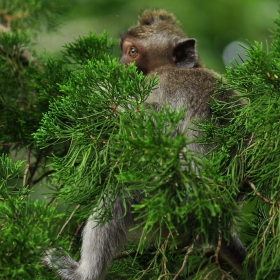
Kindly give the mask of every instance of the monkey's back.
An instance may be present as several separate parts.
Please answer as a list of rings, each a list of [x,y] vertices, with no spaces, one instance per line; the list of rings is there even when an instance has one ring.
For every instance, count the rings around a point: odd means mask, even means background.
[[[190,124],[191,120],[198,120],[211,117],[211,111],[209,103],[215,90],[218,86],[217,82],[218,74],[205,68],[194,68],[186,69],[170,67],[161,67],[156,72],[159,79],[159,84],[157,88],[152,91],[146,102],[152,104],[156,104],[160,106],[166,103],[169,105],[172,110],[179,110],[182,106],[186,106],[186,112],[184,120],[184,130]],[[152,76],[155,73],[151,73]]]

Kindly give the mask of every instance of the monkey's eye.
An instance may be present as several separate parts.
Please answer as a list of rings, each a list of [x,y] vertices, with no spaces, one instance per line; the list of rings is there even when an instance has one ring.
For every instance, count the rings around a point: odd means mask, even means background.
[[[129,52],[129,56],[133,57],[133,58],[137,56],[138,54],[137,49],[134,47],[130,47]]]

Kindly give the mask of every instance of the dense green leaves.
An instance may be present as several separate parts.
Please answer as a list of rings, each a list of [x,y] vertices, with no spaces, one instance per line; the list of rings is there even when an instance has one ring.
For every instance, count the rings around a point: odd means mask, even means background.
[[[51,242],[51,237],[58,232],[58,228],[52,227],[53,223],[61,222],[63,215],[58,213],[55,207],[51,206],[47,206],[38,201],[32,201],[29,196],[30,191],[26,188],[20,186],[20,182],[19,177],[21,173],[22,161],[13,163],[10,158],[1,155],[0,160],[0,222],[1,226],[0,245],[0,274],[2,279],[37,279],[39,274],[46,275],[45,271],[41,268],[41,257],[43,249]],[[65,246],[68,240],[64,240],[61,244]]]
[[[242,188],[250,202],[257,197],[254,201],[256,209],[253,217],[245,231],[251,237],[248,241],[250,251],[246,270],[249,276],[253,265],[257,267],[254,279],[262,279],[273,278],[279,275],[279,255],[272,249],[279,247],[279,230],[280,164],[280,144],[279,140],[280,130],[280,88],[279,39],[279,25],[275,33],[275,38],[270,47],[265,47],[257,41],[246,50],[248,58],[241,66],[237,64],[232,68],[227,68],[226,79],[230,87],[239,91],[239,96],[246,100],[242,109],[236,111],[234,102],[229,110],[234,110],[239,113],[231,122],[228,127],[215,129],[213,134],[212,126],[208,124],[203,127],[209,140],[217,143],[217,149],[213,157],[216,158],[220,155],[223,162],[228,161],[228,154],[223,152],[226,146],[228,151],[237,150],[237,155],[233,157],[226,171],[227,185],[241,186],[242,182],[247,181],[246,187]],[[279,18],[275,21],[279,24]]]
[[[222,214],[222,209],[234,204],[228,193],[219,182],[219,175],[209,166],[207,161],[203,160],[187,147],[193,143],[185,137],[184,132],[173,133],[184,115],[184,108],[179,112],[170,111],[167,107],[157,112],[142,109],[133,123],[123,119],[121,125],[122,131],[118,137],[116,148],[115,159],[121,169],[117,179],[126,184],[126,191],[131,194],[140,189],[144,195],[143,201],[138,205],[134,206],[139,215],[139,219],[148,233],[159,222],[171,229],[182,228],[189,231],[196,226],[193,232],[205,233],[210,231],[212,227],[217,227],[214,220]],[[227,219],[231,219],[228,215]]]
[[[113,40],[108,38],[108,35],[105,31],[103,34],[98,36],[98,37],[91,33],[87,36],[82,37],[78,38],[75,42],[64,45],[65,50],[63,51],[64,57],[67,61],[71,62],[71,58],[75,64],[75,62],[80,64],[84,63],[88,60],[101,60],[106,57],[107,54],[111,55],[115,44]]]
[[[61,16],[65,14],[66,10],[68,10],[71,5],[72,1],[55,1],[42,0],[38,1],[34,0],[15,0],[11,1],[7,0],[2,0],[0,9],[2,13],[0,14],[7,16],[10,26],[12,31],[20,31],[26,33],[32,31],[32,32],[44,29],[51,30],[56,29],[58,25],[59,21],[61,21]]]
[[[71,78],[67,77],[63,84],[59,85],[59,90],[63,95],[59,98],[55,99],[50,105],[49,111],[44,116],[41,122],[41,127],[35,135],[38,144],[42,147],[66,142],[70,144],[67,154],[61,158],[54,154],[52,167],[57,171],[54,175],[57,182],[67,185],[61,190],[60,195],[69,202],[82,204],[86,203],[91,209],[97,193],[99,199],[114,180],[111,171],[114,167],[110,158],[110,151],[115,144],[111,136],[117,134],[120,129],[120,118],[123,114],[133,122],[133,112],[137,111],[140,105],[148,95],[155,83],[155,79],[148,79],[141,74],[137,74],[133,64],[126,68],[119,64],[116,59],[111,59],[104,54],[99,61],[96,57],[94,62],[87,60],[76,69],[71,72]],[[104,42],[103,37],[100,37],[100,43]],[[70,45],[71,52],[76,53]]]

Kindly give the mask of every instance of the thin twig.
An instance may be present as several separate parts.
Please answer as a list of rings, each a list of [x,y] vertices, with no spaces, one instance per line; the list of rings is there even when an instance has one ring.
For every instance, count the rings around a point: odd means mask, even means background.
[[[125,252],[124,252],[116,255],[113,259],[113,261],[114,261],[127,258],[130,257],[135,257],[135,256],[137,252],[137,250],[135,250],[129,253]]]
[[[156,280],[159,280],[167,276],[171,276],[173,274],[167,273],[164,274],[159,276],[160,277]]]
[[[218,239],[217,246],[215,252],[215,262],[218,268],[220,269],[219,257],[220,249],[221,249],[222,237],[221,238],[222,234],[220,229],[219,227],[218,234]],[[220,223],[220,219],[219,217],[219,221]]]
[[[23,181],[23,187],[25,187],[26,186],[27,176],[28,173],[30,168],[30,162],[31,148],[28,148],[27,155],[27,162],[26,167],[24,172]]]
[[[33,181],[32,182],[33,185],[37,184],[37,183],[43,179],[45,177],[46,177],[51,174],[55,172],[53,170],[49,170],[51,171],[48,171],[40,176],[40,177]]]
[[[54,196],[49,200],[49,202],[47,203],[47,207],[48,206],[58,197]],[[62,186],[57,189],[59,190],[63,188],[64,187]]]
[[[171,233],[169,233],[169,234],[164,242],[161,246],[160,249],[158,249],[154,258],[149,265],[148,268],[145,269],[142,273],[142,275],[139,279],[142,279],[142,276],[146,273],[148,272],[146,271],[149,271],[151,267],[154,263],[156,258],[157,258],[160,253],[160,251],[163,251],[167,243],[167,242],[171,235]]]
[[[255,192],[256,196],[257,196],[267,204],[272,205],[276,205],[274,204],[278,205],[278,209],[280,206],[280,204],[277,204],[271,201],[264,197],[258,192],[257,192],[256,188],[252,182],[248,181],[247,181],[249,185]]]
[[[22,142],[14,142],[12,143],[0,143],[0,146],[11,146],[16,144],[20,144]],[[0,31],[0,33],[1,33],[1,32]]]
[[[29,14],[27,13],[29,12],[24,12],[20,14],[11,15],[11,16],[5,11],[0,11],[0,15],[3,15],[3,17],[6,23],[6,26],[9,30],[11,26],[11,21],[17,19],[24,17]]]
[[[78,226],[76,230],[72,239],[71,240],[70,244],[68,248],[69,252],[71,250],[74,238],[78,233],[83,225],[83,223],[79,225]]]
[[[142,279],[142,276],[145,275],[147,272],[147,270],[148,272],[155,261],[155,258],[158,256],[156,255],[147,268],[143,271],[142,270],[142,275],[140,278],[137,279]]]
[[[187,261],[187,260],[189,256],[193,250],[195,242],[199,239],[199,234],[197,234],[191,245],[187,250],[187,251],[184,257],[183,263],[182,263],[181,267],[177,273],[174,277],[173,280],[176,280],[179,276],[183,270],[186,265]]]
[[[165,241],[164,242],[161,246],[161,251],[164,252],[169,238],[171,237],[171,234],[170,231]],[[167,274],[168,274],[167,272],[166,261],[164,257],[163,259],[163,269],[166,275]]]
[[[48,207],[56,198],[56,196],[53,196],[49,201],[47,204]]]
[[[269,222],[265,230],[262,235],[262,237],[259,243],[259,247],[260,246],[264,239],[266,234],[269,229],[272,222],[278,212],[274,212],[270,219],[269,218]]]
[[[80,204],[78,204],[72,212],[70,216],[63,226],[62,227],[60,231],[59,232],[57,237],[62,234],[63,231],[72,218],[74,214],[80,206]]]
[[[30,164],[30,172],[29,172],[30,174],[28,182],[29,182],[29,189],[31,189],[32,188],[34,184],[38,183],[40,180],[36,179],[38,180],[33,181],[34,176],[38,168],[39,164],[42,159],[42,153],[40,153],[36,160],[34,165],[32,167]],[[43,174],[40,178],[45,175]]]
[[[254,133],[253,132],[250,138],[249,142],[247,146],[250,146],[252,142],[254,137]]]
[[[234,280],[234,278],[228,273],[224,270],[223,270],[220,268],[216,268],[211,270],[204,276],[205,278],[203,279],[209,279],[210,275],[214,272],[218,270],[222,275],[220,276],[222,277],[217,279],[222,280],[226,277],[228,278],[226,279]]]

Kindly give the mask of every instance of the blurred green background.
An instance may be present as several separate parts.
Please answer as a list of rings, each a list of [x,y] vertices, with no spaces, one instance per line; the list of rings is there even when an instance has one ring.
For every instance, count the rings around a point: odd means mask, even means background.
[[[137,23],[137,17],[140,12],[147,8],[163,8],[173,13],[181,23],[181,27],[188,36],[197,39],[197,46],[202,62],[208,67],[223,73],[226,65],[235,57],[237,52],[243,57],[244,49],[238,45],[240,41],[244,45],[248,45],[255,40],[260,41],[266,44],[266,40],[270,41],[271,34],[269,30],[274,28],[274,20],[280,7],[280,0],[274,0],[163,0],[159,1],[153,0],[141,0],[137,1],[121,0],[74,0],[74,2],[69,2],[71,6],[70,10],[59,29],[58,32],[49,34],[40,34],[38,48],[52,53],[56,56],[63,49],[62,45],[72,41],[80,36],[86,35],[90,31],[99,34],[106,30],[110,37],[117,39],[122,31],[131,26]],[[119,55],[118,50],[115,55]]]

